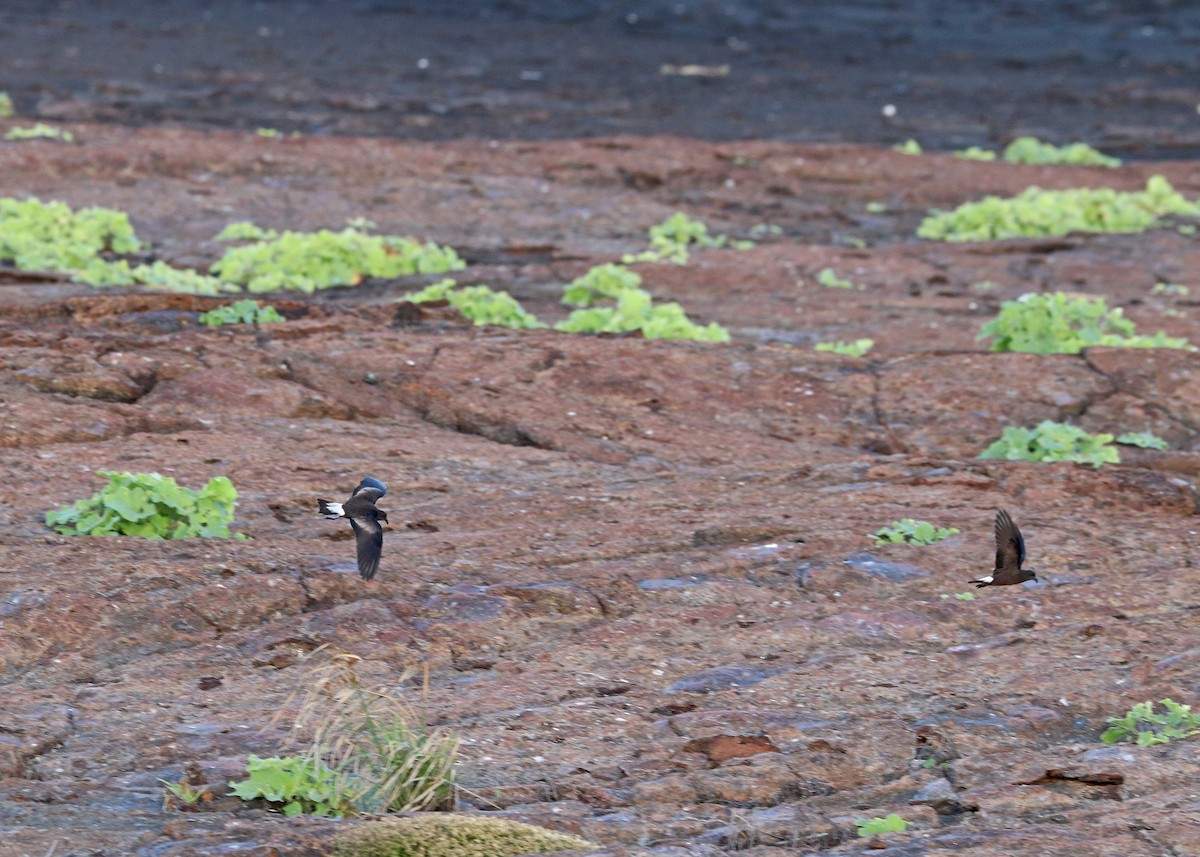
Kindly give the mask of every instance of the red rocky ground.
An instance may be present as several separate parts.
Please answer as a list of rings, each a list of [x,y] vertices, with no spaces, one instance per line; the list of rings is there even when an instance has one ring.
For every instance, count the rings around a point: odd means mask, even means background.
[[[586,142],[413,144],[77,126],[81,145],[0,145],[0,184],[6,194],[121,207],[164,259],[202,265],[220,253],[210,237],[232,219],[297,229],[337,226],[352,216],[456,246],[472,264],[463,279],[509,290],[544,319],[561,319],[560,286],[590,266],[642,248],[646,228],[680,209],[738,237],[767,221],[783,233],[751,251],[699,250],[686,267],[642,266],[647,289],[731,330],[733,343],[713,345],[469,327],[447,309],[397,317],[393,303],[413,282],[379,282],[276,302],[292,321],[258,331],[197,327],[206,299],[92,290],[45,277],[0,273],[0,523],[5,555],[0,571],[0,855],[315,855],[339,823],[289,819],[222,799],[198,814],[162,809],[159,781],[189,776],[222,795],[249,753],[272,754],[285,736],[272,718],[308,673],[304,654],[326,643],[363,656],[363,678],[386,683],[409,666],[429,666],[429,717],[460,732],[466,804],[587,836],[617,855],[796,854],[1159,855],[1199,854],[1196,741],[1149,748],[1101,744],[1105,719],[1144,699],[1198,700],[1200,661],[1195,567],[1200,387],[1190,352],[1098,349],[1077,357],[991,354],[974,337],[1002,300],[1049,287],[1105,296],[1141,326],[1200,341],[1193,298],[1149,294],[1157,280],[1200,286],[1200,244],[1176,232],[955,246],[911,238],[925,210],[1032,185],[1138,187],[1159,171],[1192,199],[1200,194],[1196,163],[1144,164],[1113,171],[986,164],[852,147],[625,139]],[[61,538],[42,526],[44,511],[98,489],[97,469],[162,471],[193,487],[225,473],[240,489],[237,525],[252,541]],[[1156,431],[1174,451],[1128,451],[1123,465],[1103,468],[974,460],[1003,427],[1051,418],[1102,431]],[[377,582],[357,578],[347,529],[315,518],[315,496],[342,496],[367,473],[388,482],[391,525]],[[991,516],[1003,505],[1022,525],[1043,584],[950,598],[991,567]],[[866,534],[904,516],[963,531],[933,547],[875,547]],[[854,819],[896,812],[914,825],[879,842],[856,838]],[[816,340],[875,338],[866,360],[813,352]],[[865,288],[836,291],[814,281],[826,266]]]

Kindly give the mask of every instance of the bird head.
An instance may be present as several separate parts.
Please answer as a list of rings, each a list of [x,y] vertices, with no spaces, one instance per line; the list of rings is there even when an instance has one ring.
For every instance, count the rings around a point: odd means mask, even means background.
[[[356,490],[360,490],[364,488],[372,488],[377,490],[380,492],[381,496],[386,494],[387,489],[384,483],[372,477],[364,477]]]
[[[377,508],[376,515],[378,520],[382,520],[384,523],[388,523],[388,518],[387,513],[383,510]]]
[[[1025,582],[1029,580],[1039,581],[1037,575],[1034,569],[1030,568],[1024,568],[1020,570],[1020,582]]]

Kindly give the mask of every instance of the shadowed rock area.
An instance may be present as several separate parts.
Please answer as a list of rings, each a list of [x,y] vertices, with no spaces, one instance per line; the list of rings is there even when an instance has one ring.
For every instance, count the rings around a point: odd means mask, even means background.
[[[739,238],[764,221],[782,228],[753,250],[698,249],[687,266],[641,265],[645,289],[731,331],[724,345],[473,327],[447,307],[397,313],[394,300],[426,277],[275,299],[286,325],[207,329],[195,317],[221,300],[91,288],[0,270],[0,521],[6,561],[0,567],[0,855],[320,855],[343,822],[291,819],[223,798],[194,814],[162,809],[160,780],[207,783],[219,797],[250,755],[277,752],[288,720],[273,719],[308,673],[306,654],[325,644],[360,654],[365,681],[394,682],[406,666],[427,666],[429,718],[462,734],[463,805],[584,836],[615,854],[841,854],[1116,855],[1190,854],[1200,848],[1194,740],[1147,748],[1100,743],[1106,719],[1145,699],[1196,700],[1200,682],[1195,518],[1200,396],[1189,351],[1092,349],[1079,356],[992,354],[974,337],[1003,301],[1043,287],[1104,296],[1144,329],[1200,340],[1192,298],[1149,291],[1156,281],[1200,285],[1197,240],[1170,228],[1139,234],[943,246],[911,238],[925,210],[1032,185],[1138,188],[1159,171],[1190,199],[1200,195],[1195,163],[1143,164],[1110,171],[987,164],[850,146],[692,142],[663,138],[497,144],[315,139],[76,125],[79,145],[0,145],[0,175],[7,194],[122,207],[162,259],[202,266],[221,253],[210,238],[230,220],[298,230],[337,226],[355,216],[457,247],[471,264],[461,279],[510,291],[543,320],[563,319],[561,286],[591,266],[643,248],[646,228],[679,209]],[[161,471],[192,487],[226,474],[240,490],[236,526],[249,541],[63,538],[43,527],[44,511],[99,489],[98,469]],[[1093,467],[975,460],[1004,427],[1067,419],[1091,431],[1155,431],[1172,451],[1126,450],[1123,465]],[[390,522],[377,581],[355,575],[349,527],[316,518],[316,496],[344,497],[365,474],[387,481]],[[990,568],[996,508],[1013,511],[1043,582],[952,598]],[[867,534],[906,516],[962,531],[935,546],[875,545]],[[906,833],[860,840],[853,820],[898,813],[913,824]],[[875,339],[865,359],[813,352],[817,340]],[[863,288],[830,290],[815,280],[826,266]]]

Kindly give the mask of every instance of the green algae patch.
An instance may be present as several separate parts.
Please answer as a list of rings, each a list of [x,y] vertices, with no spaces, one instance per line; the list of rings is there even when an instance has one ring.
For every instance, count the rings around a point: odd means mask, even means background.
[[[1163,176],[1152,176],[1144,191],[1128,192],[1105,188],[1076,188],[1064,190],[1045,190],[1032,186],[1011,199],[992,196],[962,205],[951,211],[935,212],[926,217],[916,232],[919,238],[954,242],[998,240],[1025,237],[1063,236],[1075,232],[1112,233],[1135,233],[1159,226],[1168,217],[1200,218],[1200,203],[1190,201],[1177,192]]]
[[[517,855],[558,851],[590,851],[601,847],[578,837],[506,819],[447,814],[428,814],[402,818],[391,818],[359,825],[334,839],[333,857],[513,857]]]

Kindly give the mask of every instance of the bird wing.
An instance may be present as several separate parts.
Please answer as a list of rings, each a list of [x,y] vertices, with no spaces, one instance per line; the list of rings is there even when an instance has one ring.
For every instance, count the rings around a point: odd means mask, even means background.
[[[1018,528],[1005,510],[1000,510],[996,517],[995,526],[996,548],[996,570],[1009,569],[1019,569],[1025,559],[1025,547],[1023,538]]]
[[[375,575],[379,565],[382,550],[383,534],[382,526],[374,517],[360,516],[351,516],[349,520],[356,536],[357,556],[357,562],[360,575],[366,580],[371,580]]]
[[[386,493],[374,487],[359,485],[354,491],[351,496],[353,498],[361,498],[373,505],[377,501]]]

